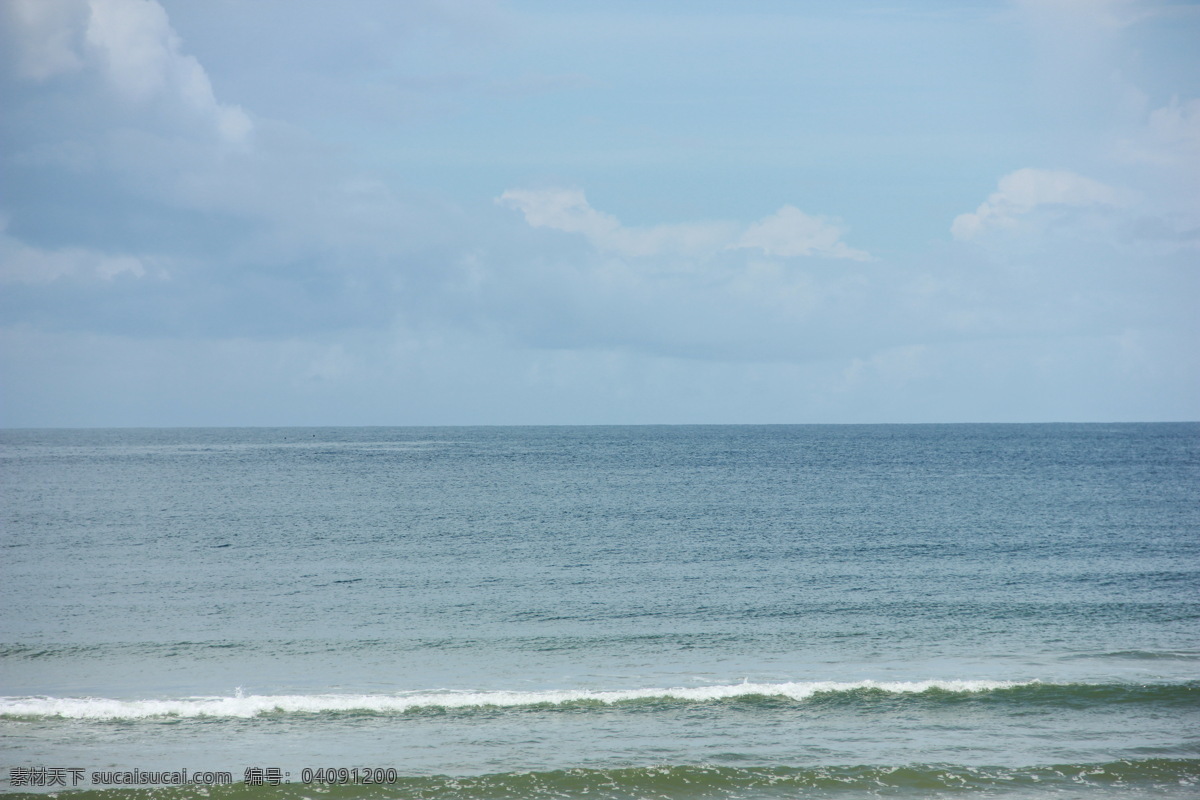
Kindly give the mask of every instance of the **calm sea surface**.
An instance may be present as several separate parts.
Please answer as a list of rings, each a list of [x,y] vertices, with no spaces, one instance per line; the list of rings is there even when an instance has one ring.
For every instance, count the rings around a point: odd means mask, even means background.
[[[635,798],[1200,796],[1200,424],[84,430],[0,431],[0,792],[79,791],[110,798]],[[237,785],[155,787],[126,772],[230,772]]]

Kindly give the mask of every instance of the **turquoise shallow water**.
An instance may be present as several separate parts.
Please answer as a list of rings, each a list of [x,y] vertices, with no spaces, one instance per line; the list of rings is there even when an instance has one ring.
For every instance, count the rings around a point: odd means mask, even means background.
[[[1197,795],[1200,783],[1200,430],[1197,424],[0,431],[3,531],[0,541],[0,788],[11,792],[67,790],[171,796],[590,797],[999,796]],[[113,771],[180,771],[246,772],[278,768],[281,786],[138,788],[112,785]],[[330,786],[327,780],[353,768],[391,769],[385,784]],[[77,769],[65,787],[28,786],[43,767]]]

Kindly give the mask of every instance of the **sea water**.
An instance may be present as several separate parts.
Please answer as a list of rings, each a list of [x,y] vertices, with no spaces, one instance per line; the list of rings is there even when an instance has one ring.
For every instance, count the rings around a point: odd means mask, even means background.
[[[85,792],[111,798],[530,798],[1005,797],[1200,796],[1200,425],[1196,424],[49,430],[0,432],[0,791]],[[184,772],[232,777],[230,786],[175,786]]]

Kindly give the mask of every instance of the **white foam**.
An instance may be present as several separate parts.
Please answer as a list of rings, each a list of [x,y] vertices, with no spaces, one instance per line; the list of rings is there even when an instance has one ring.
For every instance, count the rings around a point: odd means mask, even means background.
[[[0,697],[0,717],[112,720],[175,717],[251,718],[264,714],[342,712],[397,713],[422,708],[515,707],[593,702],[607,704],[641,700],[709,701],[750,696],[771,696],[803,701],[819,693],[838,693],[869,689],[898,694],[919,693],[934,689],[953,692],[982,692],[1035,683],[979,680],[933,681],[743,683],[702,687],[652,688],[625,690],[459,691],[448,690],[378,694],[244,695],[240,691],[231,697],[193,697],[173,699],[123,700],[100,698]]]

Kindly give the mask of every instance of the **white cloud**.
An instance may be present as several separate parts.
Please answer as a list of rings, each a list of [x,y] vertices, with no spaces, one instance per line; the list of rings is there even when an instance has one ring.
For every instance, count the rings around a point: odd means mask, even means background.
[[[614,217],[591,208],[582,191],[569,189],[548,189],[544,190],[507,190],[496,201],[502,205],[521,211],[529,224],[534,227],[548,227],[566,232],[581,233],[594,242],[602,241],[621,228],[619,221]]]
[[[581,190],[553,188],[540,190],[507,190],[496,201],[506,207],[521,211],[529,225],[536,227],[546,227],[566,232],[583,234],[598,250],[629,256],[646,256],[669,252],[687,253],[718,250],[728,239],[732,228],[728,223],[714,222],[652,226],[647,228],[629,228],[622,225],[616,217],[592,208]]]
[[[1180,167],[1193,171],[1200,171],[1200,99],[1181,100],[1176,97],[1168,105],[1151,111],[1143,128],[1135,138],[1123,142],[1118,154],[1123,160],[1171,168]]]
[[[1151,112],[1149,120],[1149,128],[1153,136],[1161,143],[1193,158],[1200,157],[1200,99],[1194,99],[1181,103],[1176,97],[1169,105]]]
[[[851,248],[840,240],[847,229],[838,222],[819,216],[811,216],[788,204],[773,215],[743,228],[735,223],[720,221],[662,225],[640,228],[624,227],[616,217],[592,208],[581,190],[552,188],[537,190],[510,189],[496,199],[499,204],[522,212],[528,225],[584,235],[598,250],[629,256],[645,256],[666,253],[713,254],[722,250],[758,248],[770,256],[785,257],[808,256],[865,260],[871,258],[866,252]]]
[[[790,205],[785,205],[775,214],[749,226],[733,247],[738,248],[758,248],[768,255],[784,257],[805,256],[819,256],[860,260],[870,260],[870,255],[864,251],[851,248],[840,240],[848,229],[840,223],[822,216],[811,216]]]
[[[100,74],[111,89],[125,101],[139,107],[161,102],[174,112],[183,112],[190,126],[198,119],[206,121],[226,144],[245,144],[254,126],[242,108],[217,102],[207,73],[194,57],[181,52],[181,41],[172,28],[163,7],[153,0],[24,0],[14,0],[7,15],[14,30],[19,75],[38,82],[88,68]]]
[[[91,14],[86,33],[86,41],[100,56],[110,83],[126,97],[136,101],[146,101],[165,90],[172,72],[177,72],[183,84],[193,83],[195,79],[192,74],[198,66],[195,59],[178,54],[178,41],[161,6],[144,0],[93,0],[90,4]]]
[[[1122,204],[1120,193],[1107,185],[1065,170],[1048,170],[1025,168],[1003,177],[999,182],[998,189],[973,213],[960,214],[953,222],[951,230],[954,237],[961,240],[971,239],[990,229],[1015,227],[1020,219],[1040,208],[1050,206],[1078,208],[1100,206],[1117,206]]]
[[[81,248],[69,248],[46,250],[27,245],[3,232],[4,225],[0,224],[0,283],[38,284],[52,282],[61,278],[98,278],[109,280],[126,273],[136,277],[143,277],[146,273],[146,266],[140,258],[126,255],[108,255]]]
[[[47,0],[11,0],[6,5],[7,15],[12,26],[20,31],[11,41],[19,73],[25,78],[41,81],[80,69],[85,65],[78,51],[78,34],[87,26],[88,8],[86,0],[72,0],[68,2],[51,2]]]

